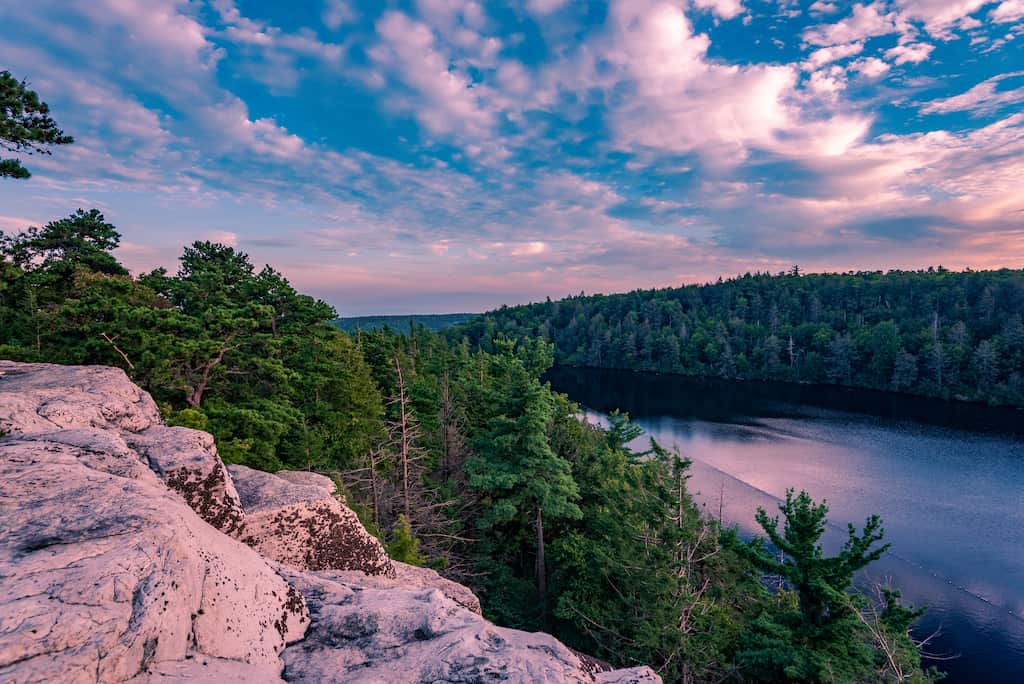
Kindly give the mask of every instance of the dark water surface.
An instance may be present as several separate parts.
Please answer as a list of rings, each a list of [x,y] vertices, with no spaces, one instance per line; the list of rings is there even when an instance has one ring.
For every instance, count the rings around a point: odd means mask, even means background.
[[[759,505],[774,512],[787,487],[807,490],[815,499],[828,499],[831,527],[825,546],[839,547],[848,521],[860,526],[871,513],[882,515],[892,552],[869,568],[870,580],[891,580],[908,602],[930,608],[916,628],[920,637],[941,629],[929,651],[956,659],[934,663],[950,674],[946,682],[1024,682],[1024,412],[840,388],[720,381],[617,371],[557,368],[549,374],[553,387],[596,413],[625,410],[647,433],[693,460],[691,490],[710,513],[750,534],[757,530],[753,514]]]

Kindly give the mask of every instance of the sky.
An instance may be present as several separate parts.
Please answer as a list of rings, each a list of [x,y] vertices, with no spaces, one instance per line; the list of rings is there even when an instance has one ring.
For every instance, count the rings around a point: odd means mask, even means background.
[[[124,236],[117,256],[135,272],[174,266],[184,244],[203,239],[229,244],[282,271],[298,289],[324,298],[344,315],[471,311],[571,294],[678,285],[757,271],[917,268],[940,264],[952,269],[1024,266],[1024,0],[882,0],[860,3],[819,0],[508,0],[426,0],[359,2],[355,0],[0,0],[0,67],[29,80],[76,143],[24,160],[34,178],[0,182],[0,231],[13,232],[68,215],[77,208],[99,208]]]

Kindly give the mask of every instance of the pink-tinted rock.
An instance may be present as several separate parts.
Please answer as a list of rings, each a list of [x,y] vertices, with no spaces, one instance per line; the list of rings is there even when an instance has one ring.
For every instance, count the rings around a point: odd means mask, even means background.
[[[241,533],[244,516],[238,495],[225,466],[218,456],[213,437],[208,433],[183,427],[155,426],[141,433],[127,435],[127,442],[145,458],[150,468],[160,476],[171,489],[179,493],[190,507],[209,523],[229,535],[237,536]]]
[[[0,441],[0,681],[34,682],[123,681],[144,673],[153,664],[185,659],[189,652],[277,669],[284,644],[303,636],[306,617],[304,604],[294,590],[255,552],[206,524],[113,436],[103,446],[102,436],[81,429]]]
[[[304,640],[288,647],[283,654],[288,681],[298,683],[325,683],[410,684],[422,682],[479,682],[625,684],[654,684],[661,681],[648,667],[600,672],[593,659],[584,658],[547,634],[526,632],[498,627],[444,595],[440,590],[405,586],[397,580],[354,577],[352,573],[319,572],[285,574],[306,598],[313,620]]]
[[[245,526],[240,538],[265,556],[300,570],[356,570],[371,575],[393,576],[395,572],[390,559],[378,540],[367,532],[354,513],[317,482],[313,484],[297,484],[284,477],[251,469],[243,466],[232,465],[228,467],[245,512]]]
[[[122,370],[103,366],[64,366],[49,364],[26,364],[0,360],[0,433],[32,434],[66,428],[96,428],[138,432],[163,423],[156,405],[149,395],[131,382]]]

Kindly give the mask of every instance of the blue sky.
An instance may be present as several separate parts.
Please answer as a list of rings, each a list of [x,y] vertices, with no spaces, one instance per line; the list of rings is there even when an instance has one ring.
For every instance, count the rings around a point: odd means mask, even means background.
[[[578,292],[606,292],[701,281],[757,270],[835,270],[910,267],[1021,267],[1024,257],[1024,0],[882,0],[855,4],[822,0],[624,0],[606,3],[559,0],[359,2],[352,0],[35,0],[0,5],[0,68],[29,79],[77,144],[26,161],[34,178],[0,183],[0,229],[10,232],[66,215],[78,207],[99,207],[124,235],[119,257],[134,271],[174,265],[183,244],[200,238],[227,242],[282,270],[297,287],[325,298],[345,314],[475,310]]]

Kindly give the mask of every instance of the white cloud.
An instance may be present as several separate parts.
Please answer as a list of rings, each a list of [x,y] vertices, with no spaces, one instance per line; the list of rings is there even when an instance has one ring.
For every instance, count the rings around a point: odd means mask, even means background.
[[[893,61],[897,65],[908,63],[916,64],[926,60],[934,49],[934,45],[923,43],[907,43],[900,44],[886,51],[885,56]]]
[[[828,2],[824,2],[821,0],[816,0],[809,8],[809,12],[826,14],[838,11],[838,7],[836,3]]]
[[[527,7],[529,11],[535,15],[542,16],[546,16],[559,10],[567,4],[570,0],[527,0]]]
[[[971,25],[969,15],[992,1],[990,0],[895,0],[895,5],[906,19],[921,22],[929,33],[938,38],[947,39],[952,38],[951,29],[955,27],[965,28]]]
[[[833,66],[816,71],[811,76],[809,80],[809,86],[812,90],[833,100],[837,98],[839,93],[845,89],[847,84],[845,75],[846,71],[841,67],[833,65]]]
[[[850,69],[857,72],[866,78],[872,79],[879,78],[890,70],[889,64],[882,60],[875,57],[865,57],[857,60],[850,64]]]
[[[544,253],[548,251],[548,244],[542,241],[531,241],[520,243],[513,246],[508,252],[510,256],[536,256]]]
[[[696,8],[707,10],[724,19],[731,19],[742,13],[744,9],[740,0],[692,0],[693,4]]]
[[[1005,0],[991,11],[989,15],[992,20],[998,23],[1005,23],[1014,22],[1024,18],[1024,0]]]
[[[344,25],[354,22],[358,17],[358,13],[352,6],[350,0],[325,0],[324,7],[321,17],[323,22],[326,27],[333,31],[337,31]]]
[[[962,111],[969,111],[976,114],[986,114],[994,112],[1002,107],[1024,102],[1024,86],[1001,91],[997,91],[997,85],[1006,79],[1024,77],[1024,71],[1018,71],[995,76],[974,86],[962,94],[946,98],[934,100],[923,105],[920,110],[923,113],[944,113]]]
[[[434,134],[464,134],[472,138],[484,138],[495,123],[494,114],[483,101],[488,88],[475,85],[467,73],[452,67],[451,60],[443,51],[430,27],[400,12],[390,10],[377,21],[377,32],[382,40],[368,51],[372,59],[391,73],[392,77],[405,84],[413,93],[412,99],[406,94],[392,91],[389,96],[392,106],[411,111],[424,127]]]
[[[558,79],[564,89],[584,93],[595,87],[604,89],[616,145],[622,148],[652,148],[677,152],[700,151],[722,162],[732,163],[744,157],[748,146],[770,144],[778,131],[790,127],[795,114],[787,100],[797,83],[797,71],[790,66],[754,65],[743,67],[716,63],[706,56],[711,41],[706,35],[696,34],[682,9],[670,2],[619,2],[610,7],[606,34],[580,49],[575,60],[558,66]]]
[[[233,0],[211,0],[224,27],[218,36],[225,38],[247,63],[245,68],[251,76],[277,92],[295,89],[302,77],[302,71],[299,67],[299,59],[310,58],[332,67],[338,67],[343,62],[345,47],[341,44],[322,41],[312,29],[304,28],[294,32],[286,31],[262,21],[243,16]],[[325,20],[334,21],[343,16],[342,5],[329,5],[325,11]]]
[[[207,240],[230,247],[237,247],[239,242],[239,236],[237,233],[230,231],[218,230],[210,233],[205,236]]]
[[[897,16],[894,12],[887,12],[884,3],[877,2],[870,4],[858,4],[854,5],[850,16],[831,24],[824,24],[808,28],[803,35],[803,39],[811,45],[830,46],[859,42],[874,37],[890,34],[898,31]]]
[[[855,42],[847,44],[820,48],[812,52],[809,56],[807,62],[807,69],[815,69],[831,62],[838,61],[860,53],[864,46],[863,42]]]

